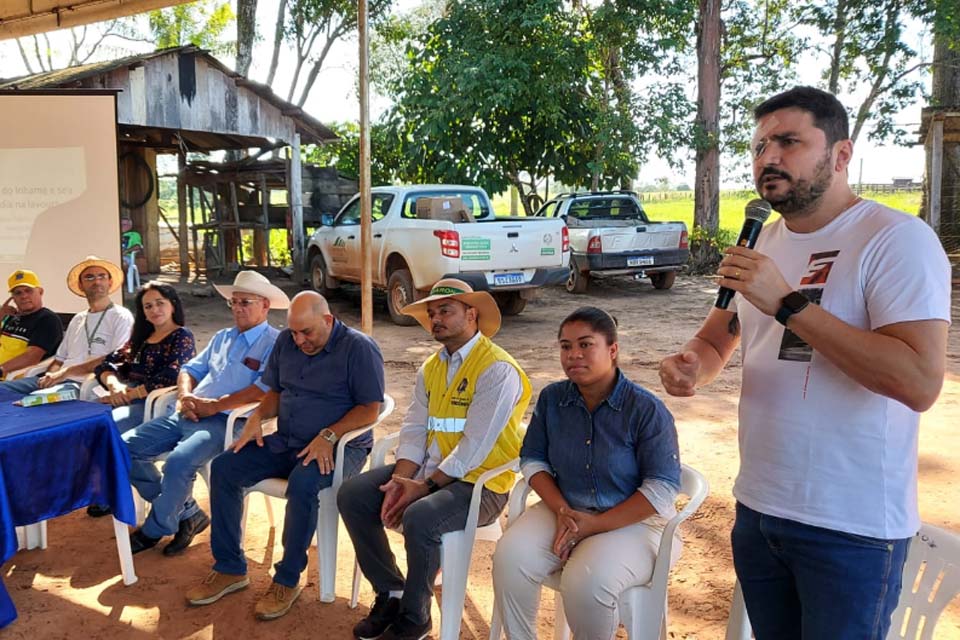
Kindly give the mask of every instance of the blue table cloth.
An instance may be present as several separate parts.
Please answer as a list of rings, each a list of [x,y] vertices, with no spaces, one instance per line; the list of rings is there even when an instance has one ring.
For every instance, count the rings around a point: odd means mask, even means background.
[[[0,555],[0,564],[4,563],[18,550],[15,528],[62,515],[91,504],[110,505],[117,520],[133,525],[136,519],[129,478],[130,462],[128,452],[115,426],[109,405],[72,401],[26,408],[12,405],[21,396],[0,389]],[[16,611],[0,577],[0,629],[16,619]]]

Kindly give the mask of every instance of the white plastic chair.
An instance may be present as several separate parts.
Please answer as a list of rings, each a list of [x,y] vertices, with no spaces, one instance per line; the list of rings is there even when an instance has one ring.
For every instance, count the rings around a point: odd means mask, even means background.
[[[631,640],[667,640],[667,596],[668,576],[671,564],[673,539],[678,526],[698,509],[709,493],[709,484],[703,475],[687,465],[682,465],[680,493],[688,496],[689,500],[682,510],[669,520],[663,532],[651,580],[648,584],[630,587],[620,594],[618,601],[618,612]],[[556,640],[570,640],[570,631],[563,613],[562,598],[559,591],[560,571],[549,575],[542,585],[555,591],[555,619],[554,636]],[[532,488],[521,479],[511,496],[508,525],[525,510],[527,498]],[[489,639],[500,640],[502,632],[502,623],[499,610],[495,603]]]
[[[923,523],[911,542],[902,574],[902,588],[899,603],[893,614],[886,640],[932,640],[939,616],[960,592],[960,538],[957,534]],[[738,580],[735,585],[725,640],[749,640],[754,637]]]
[[[6,380],[13,380],[27,377],[36,376],[43,374],[54,360],[54,357],[50,357],[41,361],[34,365],[16,370],[7,373],[5,377]]]
[[[133,294],[140,286],[140,276],[138,268],[136,264],[136,256],[139,250],[133,250],[128,256],[128,266],[126,274],[127,292]]]
[[[478,526],[481,492],[486,483],[507,470],[519,471],[519,458],[482,473],[475,483],[468,512],[465,530],[445,533],[441,539],[441,575],[442,583],[440,640],[455,640],[459,638],[462,615],[465,599],[473,547],[476,540],[496,541],[502,536],[502,529],[499,517],[487,526]],[[375,445],[371,457],[371,469],[385,465],[387,456],[394,453],[399,443],[399,432],[395,432],[378,441]],[[357,560],[354,568],[352,597],[349,606],[355,608],[359,600],[360,568]]]
[[[392,413],[395,407],[395,402],[391,396],[385,394],[378,416],[372,424],[350,431],[342,436],[337,442],[333,482],[329,488],[321,490],[318,494],[318,520],[316,530],[316,539],[319,582],[318,593],[321,602],[330,603],[335,601],[335,587],[339,514],[336,502],[336,496],[343,481],[345,449],[349,442],[366,433],[377,426]],[[254,492],[263,493],[267,504],[268,521],[271,528],[275,526],[270,498],[285,498],[287,483],[286,478],[271,478],[262,481],[248,489],[248,494]],[[245,498],[242,520],[245,529],[247,502]]]

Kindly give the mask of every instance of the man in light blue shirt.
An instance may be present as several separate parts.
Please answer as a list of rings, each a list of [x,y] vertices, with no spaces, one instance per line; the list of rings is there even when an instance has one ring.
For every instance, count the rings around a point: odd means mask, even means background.
[[[223,449],[228,414],[232,409],[260,400],[268,388],[260,379],[279,332],[267,323],[268,310],[272,308],[284,309],[290,304],[287,296],[256,271],[241,271],[232,286],[215,286],[231,308],[236,326],[218,331],[203,351],[181,368],[178,380],[178,399],[175,413],[143,424],[123,435],[132,459],[131,481],[142,497],[151,503],[152,508],[143,526],[132,532],[130,538],[133,554],[156,546],[164,536],[174,535],[174,539],[164,548],[164,555],[173,555],[187,548],[195,535],[209,526],[210,520],[192,498],[192,488],[196,473]],[[167,453],[162,476],[153,462]]]

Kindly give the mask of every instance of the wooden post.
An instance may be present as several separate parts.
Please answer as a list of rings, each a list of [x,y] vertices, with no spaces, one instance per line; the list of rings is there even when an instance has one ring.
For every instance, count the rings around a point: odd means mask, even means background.
[[[181,280],[185,282],[189,277],[189,241],[187,216],[186,155],[181,150],[178,155],[177,193],[178,201],[179,267]]]
[[[150,198],[143,207],[145,226],[142,231],[142,236],[145,244],[148,273],[160,273],[160,260],[159,209],[158,193],[159,185],[156,179],[156,162],[157,152],[151,149],[143,149],[143,156],[150,170],[148,180],[153,181],[153,190]],[[148,188],[149,183],[143,183],[144,189]]]
[[[194,254],[195,272],[197,279],[201,274],[201,259],[198,234],[196,227],[196,222],[195,199],[194,188],[191,184],[188,188],[189,192],[190,223],[192,234]]]
[[[289,183],[289,199],[291,210],[291,221],[293,238],[292,257],[294,269],[294,282],[302,284],[304,277],[305,241],[302,198],[302,172],[300,138],[300,133],[294,133],[290,149],[291,153]]]
[[[361,214],[361,254],[362,260],[361,283],[361,330],[368,335],[373,335],[372,295],[371,232],[372,219],[371,214],[372,198],[371,194],[369,110],[369,53],[368,8],[367,0],[358,0],[359,62],[360,131],[359,170]]]
[[[261,173],[260,178],[260,194],[262,210],[262,225],[263,225],[261,241],[264,245],[263,250],[263,257],[258,252],[258,258],[263,265],[262,258],[264,258],[267,266],[271,266],[270,246],[270,224],[269,217],[270,197],[265,173]]]
[[[932,129],[930,138],[932,146],[929,181],[929,218],[928,222],[932,229],[939,235],[942,204],[941,200],[942,188],[943,166],[944,121],[941,115],[936,115],[931,123]]]

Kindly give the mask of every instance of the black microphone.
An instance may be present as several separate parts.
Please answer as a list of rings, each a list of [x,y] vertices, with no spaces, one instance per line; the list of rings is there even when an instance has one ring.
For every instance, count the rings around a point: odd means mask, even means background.
[[[752,199],[745,207],[745,219],[736,245],[752,249],[756,244],[760,232],[771,211],[770,203],[762,199]],[[735,293],[732,289],[720,286],[715,307],[726,310]]]

